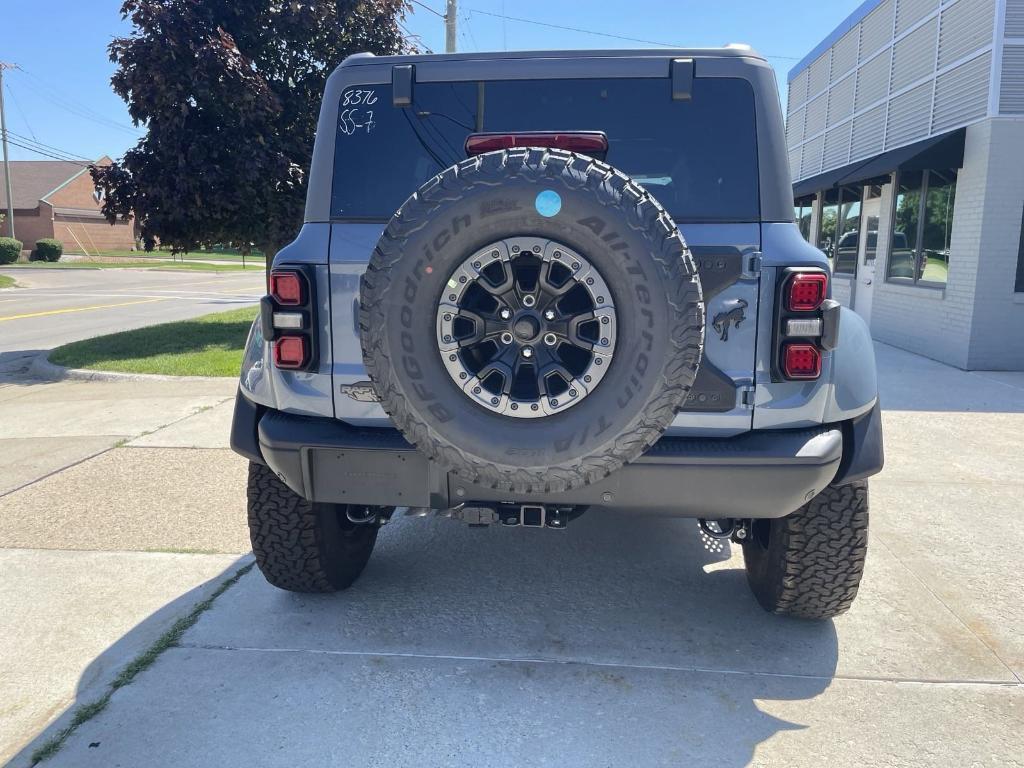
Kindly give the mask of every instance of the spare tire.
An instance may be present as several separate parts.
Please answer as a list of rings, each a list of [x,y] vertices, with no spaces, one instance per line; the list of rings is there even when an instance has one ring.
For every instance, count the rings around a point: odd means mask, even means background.
[[[642,454],[665,430],[693,384],[703,349],[704,313],[700,284],[691,255],[671,217],[648,192],[609,164],[558,149],[520,148],[483,154],[450,167],[426,183],[401,206],[382,234],[361,282],[360,327],[364,361],[386,411],[402,434],[427,456],[471,482],[514,493],[557,492],[596,482]]]

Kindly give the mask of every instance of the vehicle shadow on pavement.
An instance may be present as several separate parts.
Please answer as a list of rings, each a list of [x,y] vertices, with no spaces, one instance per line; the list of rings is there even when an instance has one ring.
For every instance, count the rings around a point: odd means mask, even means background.
[[[747,766],[758,744],[778,733],[804,727],[767,714],[757,702],[812,699],[829,687],[837,666],[838,645],[834,624],[797,621],[765,614],[749,592],[740,559],[706,549],[692,520],[630,517],[592,510],[563,531],[469,527],[447,520],[398,518],[382,531],[376,552],[361,580],[348,592],[322,596],[291,594],[270,588],[256,571],[245,578],[186,638],[193,648],[242,649],[258,665],[316,665],[367,665],[351,681],[361,687],[350,692],[338,681],[315,683],[321,701],[349,692],[367,712],[388,712],[388,733],[378,732],[380,752],[351,754],[336,721],[318,729],[294,720],[303,735],[358,763],[374,755],[402,753],[402,743],[415,741],[424,764],[444,764],[445,745],[466,738],[481,741],[452,764],[535,764],[553,760],[561,766],[681,764]],[[503,761],[481,746],[515,743],[517,752]],[[233,723],[255,725],[271,713],[252,711]],[[400,690],[388,690],[396,678],[416,680]],[[558,742],[533,735],[556,730]],[[234,734],[240,743],[260,735]],[[307,661],[282,661],[293,652]],[[308,670],[300,676],[307,687],[311,677]]]
[[[217,588],[253,559],[250,555],[243,555],[220,573],[177,597],[146,617],[89,663],[78,680],[74,701],[66,706],[58,717],[29,741],[5,764],[5,768],[20,768],[33,765],[31,758],[33,753],[68,727],[81,707],[90,705],[104,697],[112,681],[127,667],[153,646],[180,619],[188,615],[197,605],[210,598]],[[75,627],[54,627],[53,631],[77,632]],[[40,691],[54,689],[51,685],[41,683]],[[55,706],[52,711],[59,711],[61,706]],[[19,734],[19,738],[27,738],[26,734]],[[5,664],[16,660],[4,659]],[[125,599],[130,600],[131,596],[126,594]],[[13,744],[1,745],[10,748]]]
[[[447,520],[397,518],[383,530],[368,569],[352,589],[335,595],[299,595],[273,589],[255,569],[226,592],[155,666],[115,693],[107,711],[83,726],[55,765],[199,765],[212,754],[229,756],[226,765],[312,765],[327,754],[340,764],[529,765],[550,762],[562,766],[682,764],[748,766],[759,744],[782,732],[804,727],[764,712],[759,703],[813,699],[828,689],[837,666],[837,638],[832,622],[810,623],[769,616],[752,599],[739,558],[706,549],[693,520],[635,518],[592,510],[563,531],[469,527]],[[76,704],[87,704],[103,693],[95,683],[129,660],[142,634],[151,642],[167,624],[204,597],[201,589],[188,592],[147,619],[96,659],[83,674]],[[32,751],[67,724],[67,713],[21,752],[12,765],[25,766]],[[343,717],[312,717],[298,701]]]

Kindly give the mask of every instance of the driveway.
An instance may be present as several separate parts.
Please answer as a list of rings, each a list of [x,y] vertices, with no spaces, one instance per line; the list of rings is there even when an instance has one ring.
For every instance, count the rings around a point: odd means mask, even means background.
[[[639,519],[589,512],[562,532],[463,527],[448,520],[398,518],[382,531],[377,550],[360,583],[340,596],[299,596],[275,590],[254,570],[218,598],[183,637],[72,735],[47,766],[182,765],[720,766],[767,765],[908,766],[1021,765],[1024,749],[1024,603],[1020,599],[1024,530],[1019,501],[1024,490],[1024,374],[966,373],[878,344],[887,449],[886,471],[872,481],[871,547],[862,592],[850,613],[832,622],[808,623],[767,616],[747,591],[737,549],[705,550],[691,521]],[[208,585],[193,575],[198,592],[173,592],[173,573],[194,560],[227,577],[244,564],[244,467],[225,447],[226,400],[0,497],[5,569],[40,606],[90,600],[89,612],[4,611],[0,637],[19,636],[20,667],[35,665],[15,708],[47,698],[54,710],[92,701],[129,648],[146,647],[163,616],[185,613]],[[170,575],[162,588],[136,596],[134,572],[126,566],[124,588],[83,589],[108,577],[88,559],[73,561],[63,572],[40,560],[41,585],[16,560],[47,556],[92,557],[103,547],[132,551],[101,556]],[[84,627],[107,648],[81,652],[60,636]],[[69,719],[67,713],[14,759],[15,766]],[[59,687],[78,663],[78,689]],[[27,725],[13,737],[20,745],[36,732]],[[164,594],[164,612],[149,607]],[[49,661],[62,651],[60,670]]]
[[[256,303],[264,292],[264,273],[260,270],[221,273],[124,269],[75,269],[17,268],[0,272],[14,277],[20,287],[0,291],[0,372],[15,370],[40,350],[47,350],[69,342],[124,330],[177,320]]]

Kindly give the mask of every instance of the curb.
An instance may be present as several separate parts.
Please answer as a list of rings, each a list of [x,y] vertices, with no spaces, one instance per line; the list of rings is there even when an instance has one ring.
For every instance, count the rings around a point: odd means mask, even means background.
[[[232,377],[188,376],[181,376],[135,373],[69,368],[52,363],[48,358],[48,352],[42,352],[31,362],[26,375],[33,378],[51,381],[70,380],[101,381],[175,381],[179,382],[210,381],[222,381]]]

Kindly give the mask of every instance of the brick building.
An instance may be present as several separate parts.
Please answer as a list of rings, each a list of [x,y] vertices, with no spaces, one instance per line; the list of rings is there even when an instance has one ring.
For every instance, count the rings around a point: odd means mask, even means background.
[[[120,222],[110,225],[100,212],[101,202],[97,197],[87,168],[79,163],[59,161],[10,161],[15,235],[25,250],[31,250],[38,239],[53,238],[63,241],[65,253],[93,253],[114,250],[126,250],[134,247],[134,227],[132,222]],[[0,182],[0,213],[5,214],[7,209],[6,186]],[[2,236],[8,235],[8,226],[4,221]],[[110,158],[99,159],[98,164],[110,163]],[[3,171],[0,164],[0,178]]]
[[[788,74],[787,143],[794,184],[795,212],[805,237],[827,253],[834,267],[834,297],[866,318],[876,339],[967,369],[1024,369],[1024,0],[867,0]]]

